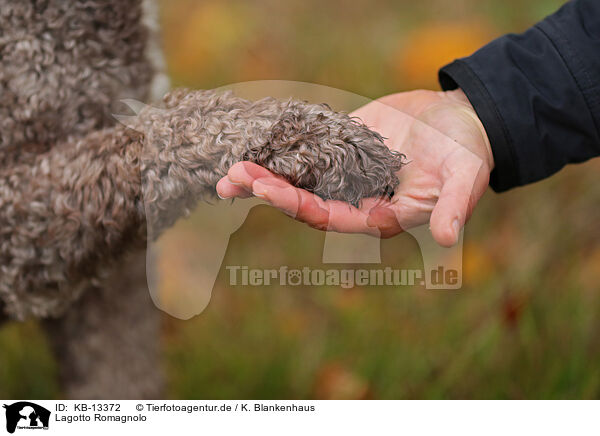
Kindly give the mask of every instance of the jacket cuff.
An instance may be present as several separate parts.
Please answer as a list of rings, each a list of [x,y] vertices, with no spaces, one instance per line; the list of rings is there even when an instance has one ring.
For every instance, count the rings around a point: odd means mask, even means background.
[[[457,60],[439,69],[439,83],[444,91],[460,88],[468,98],[485,129],[491,145],[495,166],[490,175],[490,185],[495,192],[502,192],[520,184],[515,151],[505,123],[494,101],[482,81],[464,61]]]

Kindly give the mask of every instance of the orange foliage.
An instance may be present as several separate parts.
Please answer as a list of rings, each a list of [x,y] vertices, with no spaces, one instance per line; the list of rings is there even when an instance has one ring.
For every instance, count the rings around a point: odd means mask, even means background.
[[[319,371],[316,378],[314,396],[318,399],[335,399],[339,400],[348,399],[367,399],[371,396],[369,387],[367,382],[351,371],[338,363],[334,363],[323,366]]]
[[[398,51],[393,65],[398,84],[403,88],[428,87],[437,87],[437,71],[443,66],[457,58],[469,55],[491,40],[494,32],[490,30],[490,26],[478,21],[472,22],[450,23],[446,22],[436,23],[429,23],[408,34]]]
[[[488,249],[480,244],[469,242],[464,244],[463,251],[463,278],[464,282],[474,286],[481,285],[491,277],[495,269],[494,264],[494,260]]]

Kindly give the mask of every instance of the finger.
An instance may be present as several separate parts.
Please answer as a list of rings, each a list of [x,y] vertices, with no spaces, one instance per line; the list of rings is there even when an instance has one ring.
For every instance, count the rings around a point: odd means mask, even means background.
[[[377,237],[381,237],[381,230],[369,220],[370,216],[368,210],[358,209],[347,203],[339,201],[327,201],[330,213],[329,220],[329,230],[344,233],[362,233]]]
[[[326,201],[316,195],[305,190],[296,188],[284,181],[271,178],[262,178],[254,181],[253,188],[255,194],[263,197],[273,205],[299,221],[306,223],[315,229],[349,233],[367,233],[378,237],[380,233],[377,228],[368,225],[368,214],[342,201],[330,200]]]
[[[361,201],[360,209],[367,217],[366,223],[368,227],[377,229],[381,238],[389,238],[402,232],[403,230],[399,220],[399,211],[394,209],[394,204],[387,199],[377,198],[366,198]]]
[[[323,200],[310,192],[295,187],[284,181],[267,177],[258,179],[254,182],[252,188],[255,195],[262,197],[272,205],[292,217],[299,221],[304,222],[320,230],[327,230],[329,221],[329,209]]]
[[[446,247],[450,247],[457,243],[460,235],[460,232],[472,210],[472,198],[474,198],[475,183],[477,178],[478,169],[466,169],[451,176],[444,184],[440,193],[440,196],[432,212],[430,221],[431,231],[434,238],[439,244]]]
[[[379,231],[382,238],[389,238],[403,232],[404,230],[398,218],[397,212],[388,207],[376,207],[370,211],[369,218],[367,222],[369,226],[376,227]]]
[[[244,188],[249,192],[252,192],[252,185],[255,180],[259,178],[268,178],[281,179],[265,168],[252,162],[242,161],[233,165],[229,170],[227,176],[229,180],[232,184],[240,186]]]
[[[216,186],[217,195],[222,199],[233,198],[247,198],[252,197],[252,193],[243,187],[239,185],[235,185],[230,182],[227,176],[226,176],[219,180]]]

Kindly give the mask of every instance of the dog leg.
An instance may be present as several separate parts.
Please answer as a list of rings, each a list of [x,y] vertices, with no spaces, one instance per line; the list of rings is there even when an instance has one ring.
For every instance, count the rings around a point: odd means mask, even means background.
[[[146,282],[146,252],[142,251],[128,257],[104,282],[102,288],[89,289],[62,318],[43,321],[59,364],[61,384],[64,396],[71,399],[145,399],[162,397],[164,384],[160,358],[160,312],[151,301]]]

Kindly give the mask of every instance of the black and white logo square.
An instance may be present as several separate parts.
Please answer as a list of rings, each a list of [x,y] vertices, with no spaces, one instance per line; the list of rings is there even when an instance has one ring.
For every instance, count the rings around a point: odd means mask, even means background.
[[[25,401],[21,401],[8,405],[3,405],[6,417],[6,431],[11,434],[17,430],[48,429],[51,412],[45,408],[34,403]]]

